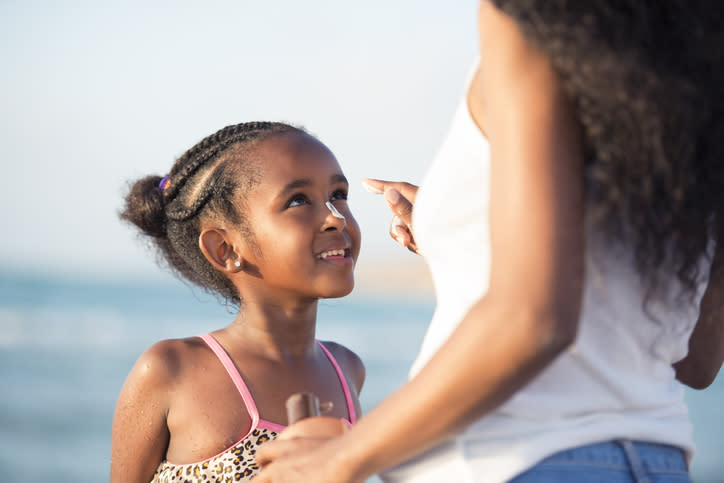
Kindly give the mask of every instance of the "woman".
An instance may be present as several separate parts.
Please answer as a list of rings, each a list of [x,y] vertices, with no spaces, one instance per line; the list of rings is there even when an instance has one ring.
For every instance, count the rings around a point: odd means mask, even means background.
[[[327,440],[293,439],[294,434],[259,451],[258,460],[267,466],[258,481],[359,482],[377,472],[388,482],[617,481],[688,481],[687,464],[694,451],[681,382],[700,388],[712,383],[724,359],[724,327],[717,295],[724,287],[721,246],[715,243],[722,229],[723,183],[722,64],[706,45],[722,45],[719,7],[713,3],[650,2],[498,0],[480,2],[480,67],[470,86],[468,123],[457,122],[417,196],[414,186],[373,180],[368,183],[384,195],[405,228],[393,228],[402,243],[425,254],[435,281],[439,304],[409,382],[374,409],[344,436]],[[484,136],[474,140],[473,120]]]

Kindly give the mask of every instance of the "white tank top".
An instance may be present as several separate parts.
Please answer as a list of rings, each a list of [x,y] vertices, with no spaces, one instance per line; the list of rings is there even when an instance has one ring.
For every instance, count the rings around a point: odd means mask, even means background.
[[[696,304],[665,306],[654,301],[650,306],[651,318],[642,309],[644,289],[636,273],[630,253],[605,245],[593,229],[588,229],[584,290],[579,330],[575,343],[529,384],[497,410],[471,425],[465,432],[417,458],[382,474],[384,482],[504,482],[557,451],[585,444],[620,438],[656,442],[682,447],[691,458],[694,447],[682,385],[675,378],[672,364],[686,355],[689,337],[698,317],[698,303],[706,284],[700,288]],[[487,291],[490,271],[489,202],[490,157],[488,143],[469,115],[465,96],[457,109],[450,131],[417,194],[413,223],[416,240],[429,266],[437,297],[437,307],[410,375],[414,376],[436,352],[472,306]]]

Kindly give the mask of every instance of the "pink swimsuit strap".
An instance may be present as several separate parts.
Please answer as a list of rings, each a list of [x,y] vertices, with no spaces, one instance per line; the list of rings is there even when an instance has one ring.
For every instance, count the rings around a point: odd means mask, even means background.
[[[250,433],[259,426],[278,432],[286,427],[269,421],[260,419],[259,413],[253,398],[241,375],[235,365],[226,351],[211,334],[204,334],[199,336],[209,347],[215,354],[223,365],[236,387],[245,405],[248,412],[252,419],[252,424],[249,433]],[[350,390],[345,377],[339,365],[331,353],[320,341],[316,341],[333,366],[337,374],[345,396],[349,417],[349,423],[354,424],[356,420],[356,413]]]
[[[336,371],[344,393],[348,411],[349,419],[348,423],[354,424],[356,421],[356,413],[354,403],[351,394],[351,392],[343,372],[336,360],[331,353],[318,339],[316,342],[326,355]]]

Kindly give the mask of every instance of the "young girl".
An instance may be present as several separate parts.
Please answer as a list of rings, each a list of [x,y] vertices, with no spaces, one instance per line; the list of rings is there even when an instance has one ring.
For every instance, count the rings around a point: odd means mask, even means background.
[[[202,140],[178,159],[167,177],[148,176],[133,183],[121,216],[149,236],[172,271],[240,308],[231,325],[202,336],[157,342],[140,356],[120,392],[113,421],[111,482],[222,481],[245,481],[259,471],[254,459],[257,446],[275,437],[286,423],[285,399],[293,393],[307,391],[332,404],[328,414],[353,424],[360,411],[358,395],[364,381],[364,368],[358,356],[342,345],[314,340],[318,299],[346,296],[354,287],[353,271],[360,249],[360,230],[347,205],[348,184],[334,156],[321,142],[300,129],[281,123],[256,122],[229,126]]]

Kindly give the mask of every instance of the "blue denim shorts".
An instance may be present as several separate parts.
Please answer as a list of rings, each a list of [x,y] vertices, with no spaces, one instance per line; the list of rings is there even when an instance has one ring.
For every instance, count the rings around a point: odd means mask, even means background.
[[[509,483],[691,483],[686,461],[682,449],[665,445],[621,440],[588,445],[562,451],[545,459],[527,471],[512,479]]]

